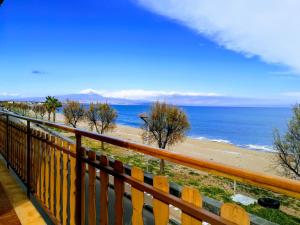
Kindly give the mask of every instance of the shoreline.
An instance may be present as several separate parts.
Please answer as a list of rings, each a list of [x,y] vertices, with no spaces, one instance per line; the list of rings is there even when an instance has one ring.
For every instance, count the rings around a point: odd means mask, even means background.
[[[253,150],[237,146],[230,143],[219,142],[206,139],[201,140],[187,136],[183,142],[167,148],[168,150],[185,154],[192,157],[212,161],[258,172],[268,173],[269,174],[282,176],[280,167],[276,162],[276,155],[274,152],[266,151]],[[141,138],[142,129],[124,125],[117,124],[114,131],[106,133],[106,135],[123,139],[133,142],[144,144]],[[82,121],[78,125],[79,128],[90,130],[86,121]],[[57,113],[57,122],[64,122],[63,114]],[[155,147],[155,143],[150,145]]]
[[[229,140],[218,138],[208,138],[204,136],[187,135],[186,138],[195,139],[195,140],[212,142],[228,144],[244,149],[250,150],[253,151],[269,153],[276,153],[276,150],[273,149],[272,146],[268,145],[248,144],[238,144],[234,143]],[[141,129],[141,128],[134,126],[132,126],[125,124],[120,123],[119,125],[118,123],[115,125],[119,126],[130,127],[130,128]]]

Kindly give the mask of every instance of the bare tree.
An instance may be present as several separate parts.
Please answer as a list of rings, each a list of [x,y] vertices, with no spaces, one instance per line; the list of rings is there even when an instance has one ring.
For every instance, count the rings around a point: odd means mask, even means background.
[[[32,106],[32,110],[34,114],[36,119],[38,118],[39,112],[39,104],[35,104]]]
[[[86,117],[89,122],[89,124],[92,131],[94,127],[97,133],[102,134],[115,128],[115,123],[117,116],[118,116],[116,111],[107,103],[99,103],[95,104],[91,103],[89,108],[86,113]]]
[[[296,179],[300,179],[300,104],[294,106],[293,111],[294,114],[288,125],[288,129],[285,135],[281,137],[278,130],[275,131],[274,138],[274,146],[278,153],[278,163],[284,168],[286,175]]]
[[[8,103],[7,101],[1,101],[0,104],[1,109],[2,108],[6,108]]]
[[[4,102],[3,105],[3,106],[6,110],[11,111],[12,110],[12,106],[13,104],[7,101],[8,102]]]
[[[156,102],[152,106],[148,115],[144,113],[143,117],[144,123],[142,127],[144,131],[141,136],[145,142],[146,140],[150,143],[156,142],[159,148],[164,149],[168,146],[170,146],[183,141],[186,135],[186,133],[190,127],[188,119],[186,113],[179,108],[175,106],[166,104],[167,103]],[[164,173],[165,162],[161,158],[160,165],[160,173]]]
[[[30,108],[30,107],[27,103],[23,102],[22,102],[18,104],[19,109],[22,116],[24,116],[28,115]]]
[[[34,113],[36,118],[41,117],[39,118],[44,119],[45,113],[46,115],[47,110],[45,105],[40,103],[36,103],[38,104],[34,104],[32,108],[32,110]]]
[[[84,109],[82,105],[78,102],[74,101],[67,101],[66,105],[64,106],[63,111],[66,123],[72,125],[75,129],[79,120],[80,121],[84,116]]]
[[[47,111],[45,105],[43,104],[39,104],[39,114],[41,119],[43,120],[45,115]]]

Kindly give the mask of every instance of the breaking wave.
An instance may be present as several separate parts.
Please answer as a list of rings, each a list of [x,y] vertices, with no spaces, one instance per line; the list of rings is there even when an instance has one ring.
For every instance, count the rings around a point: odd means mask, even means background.
[[[211,139],[204,137],[192,137],[192,138],[200,140],[210,141],[215,142],[223,143],[232,144],[229,140],[221,139]]]
[[[249,144],[244,146],[247,148],[253,150],[261,151],[270,152],[276,152],[276,150],[271,147],[273,146],[261,145],[257,145]]]

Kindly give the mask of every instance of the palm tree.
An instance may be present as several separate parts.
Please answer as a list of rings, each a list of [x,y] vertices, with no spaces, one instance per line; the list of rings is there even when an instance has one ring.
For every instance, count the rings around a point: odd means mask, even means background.
[[[51,103],[47,101],[45,101],[44,104],[46,110],[48,115],[48,121],[50,121],[51,117],[52,108],[51,107]]]
[[[48,120],[50,120],[50,113],[54,114],[53,115],[53,122],[55,122],[56,116],[56,112],[57,108],[61,107],[62,105],[62,104],[58,99],[53,96],[47,96],[46,98],[45,105],[47,109],[48,113]]]

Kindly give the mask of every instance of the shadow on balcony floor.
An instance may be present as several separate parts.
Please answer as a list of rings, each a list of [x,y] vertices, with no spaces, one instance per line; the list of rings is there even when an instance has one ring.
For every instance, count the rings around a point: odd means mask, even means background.
[[[2,158],[0,156],[0,177],[1,183],[14,209],[16,213],[19,218],[22,225],[39,225],[46,224],[45,222],[37,210],[29,199],[27,198],[26,194],[16,179],[13,175],[11,171],[7,169],[6,165]]]

